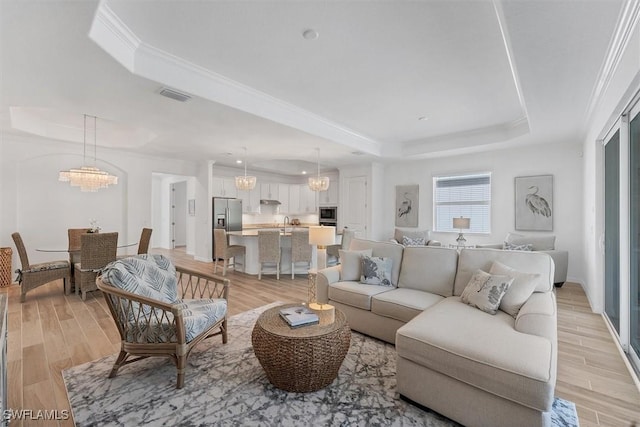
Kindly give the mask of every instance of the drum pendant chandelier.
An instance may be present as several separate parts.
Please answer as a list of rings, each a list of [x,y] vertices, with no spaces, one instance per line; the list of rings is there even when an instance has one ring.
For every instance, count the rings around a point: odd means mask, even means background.
[[[246,151],[247,151],[246,147],[242,147],[244,148],[244,176],[235,176],[235,185],[238,190],[244,191],[248,191],[254,189],[256,182],[256,176],[247,176],[247,170]]]
[[[317,177],[308,177],[308,182],[309,188],[313,191],[319,192],[328,190],[330,182],[330,180],[328,176],[321,177],[320,174],[319,160],[320,150],[321,149],[317,148]]]
[[[94,166],[86,166],[86,148],[87,114],[84,115],[83,154],[83,165],[80,169],[73,168],[66,171],[60,171],[59,176],[59,181],[65,182],[69,182],[71,186],[80,187],[80,191],[85,192],[96,192],[102,188],[107,188],[108,186],[117,184],[118,179],[117,177],[99,169],[96,166],[97,124],[97,117],[93,116],[94,120]]]

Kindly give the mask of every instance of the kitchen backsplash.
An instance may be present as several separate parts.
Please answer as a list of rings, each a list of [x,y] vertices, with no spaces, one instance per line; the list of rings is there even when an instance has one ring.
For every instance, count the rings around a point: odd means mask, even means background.
[[[243,214],[243,224],[271,224],[275,223],[282,224],[286,215],[283,214],[275,213],[275,209],[268,212],[262,212],[259,214]],[[302,224],[318,224],[319,219],[317,214],[310,214],[306,215],[288,215],[290,220],[297,218]]]

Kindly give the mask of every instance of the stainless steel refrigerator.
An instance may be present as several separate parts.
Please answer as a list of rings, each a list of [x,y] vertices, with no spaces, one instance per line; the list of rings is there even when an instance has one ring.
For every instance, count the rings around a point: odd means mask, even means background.
[[[220,228],[222,228],[228,231],[242,231],[242,199],[214,197],[212,200],[212,225],[213,229]],[[215,254],[215,241],[212,229],[212,255]]]

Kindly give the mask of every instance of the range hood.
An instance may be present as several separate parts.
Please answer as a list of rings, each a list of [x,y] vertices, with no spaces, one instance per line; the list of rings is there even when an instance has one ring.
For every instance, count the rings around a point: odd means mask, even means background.
[[[280,201],[276,200],[265,199],[261,199],[260,202],[261,205],[280,205],[281,203]]]

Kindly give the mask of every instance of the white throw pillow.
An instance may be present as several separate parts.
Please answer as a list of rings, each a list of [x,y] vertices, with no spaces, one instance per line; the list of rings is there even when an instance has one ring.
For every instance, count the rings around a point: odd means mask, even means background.
[[[362,274],[360,280],[361,283],[366,284],[394,287],[391,282],[392,264],[392,259],[387,257],[374,257],[363,255],[361,260],[362,264]]]
[[[372,249],[368,249],[366,250],[351,251],[345,250],[339,250],[339,254],[341,266],[341,281],[358,281],[361,277],[361,258],[363,255],[370,256],[372,255]]]
[[[492,275],[481,270],[477,270],[471,278],[461,295],[462,302],[493,315],[497,312],[501,301],[514,279],[514,278],[504,275]]]
[[[492,266],[489,273],[493,275],[506,275],[514,278],[513,282],[502,299],[499,309],[509,314],[515,318],[522,307],[533,293],[536,287],[536,281],[540,276],[540,274],[528,273],[520,272],[499,262],[495,261]]]

